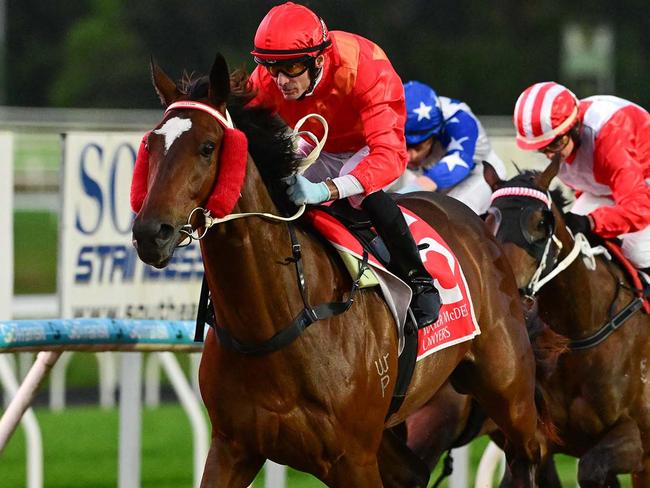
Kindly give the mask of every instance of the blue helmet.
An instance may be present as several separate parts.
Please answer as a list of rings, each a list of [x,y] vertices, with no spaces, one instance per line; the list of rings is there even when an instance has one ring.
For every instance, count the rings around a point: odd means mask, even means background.
[[[407,145],[416,145],[433,136],[438,136],[441,132],[444,125],[444,121],[439,99],[435,91],[427,85],[417,81],[410,81],[404,84],[407,118],[405,126],[406,141]]]

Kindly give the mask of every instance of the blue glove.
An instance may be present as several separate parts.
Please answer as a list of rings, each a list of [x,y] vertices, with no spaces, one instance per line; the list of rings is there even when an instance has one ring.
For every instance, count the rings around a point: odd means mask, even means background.
[[[285,181],[288,185],[286,192],[292,202],[297,205],[308,204],[318,204],[327,201],[330,197],[330,193],[325,182],[315,183],[310,182],[308,179],[300,175],[285,178]]]

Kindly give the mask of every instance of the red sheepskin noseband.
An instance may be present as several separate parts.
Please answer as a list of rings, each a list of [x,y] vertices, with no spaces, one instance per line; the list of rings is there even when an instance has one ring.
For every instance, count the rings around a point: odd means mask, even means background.
[[[174,109],[192,109],[201,110],[210,114],[224,127],[224,136],[222,140],[217,175],[213,191],[204,206],[214,216],[220,218],[230,214],[239,198],[245,175],[248,149],[247,144],[247,139],[244,133],[234,128],[230,116],[226,110],[226,117],[211,106],[193,101],[179,101],[173,103],[167,108],[166,113]],[[142,206],[148,190],[147,186],[149,159],[149,154],[146,142],[149,132],[144,136],[140,145],[136,159],[131,188],[130,199],[131,207],[134,213],[138,213]]]

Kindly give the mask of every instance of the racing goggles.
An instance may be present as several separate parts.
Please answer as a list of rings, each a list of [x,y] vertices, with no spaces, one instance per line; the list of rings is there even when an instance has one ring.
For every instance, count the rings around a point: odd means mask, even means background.
[[[542,148],[538,149],[538,152],[543,153],[556,153],[560,152],[568,145],[570,138],[570,133],[565,134],[557,137],[550,143],[546,146]]]
[[[301,58],[277,61],[270,61],[255,57],[255,63],[263,65],[273,78],[277,78],[281,73],[290,78],[294,78],[300,76],[313,66],[315,58],[309,56]]]

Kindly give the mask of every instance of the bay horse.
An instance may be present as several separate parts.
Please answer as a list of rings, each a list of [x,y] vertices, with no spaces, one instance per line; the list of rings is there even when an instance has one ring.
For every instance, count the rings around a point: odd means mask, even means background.
[[[526,171],[507,181],[500,180],[493,168],[486,166],[484,175],[494,192],[492,205],[486,222],[501,243],[515,272],[518,285],[524,294],[535,297],[541,318],[556,332],[569,338],[569,351],[560,356],[555,372],[548,378],[545,390],[549,396],[549,409],[561,442],[549,444],[549,451],[567,454],[579,458],[578,478],[581,487],[619,487],[616,474],[631,473],[634,487],[650,487],[650,385],[648,373],[650,315],[639,311],[633,313],[626,322],[613,325],[612,319],[631,303],[640,308],[640,303],[620,267],[601,256],[583,259],[582,254],[571,262],[566,258],[577,250],[581,236],[574,238],[566,226],[562,210],[567,202],[558,190],[549,193],[550,183],[559,170],[560,160],[556,157],[543,172]],[[566,269],[553,277],[554,268],[567,265]]]
[[[401,198],[399,203],[428,221],[454,250],[466,277],[481,334],[474,339],[449,347],[418,361],[402,407],[386,419],[396,376],[398,339],[392,315],[380,293],[374,289],[359,289],[349,310],[315,323],[284,348],[265,354],[245,354],[247,346],[261,344],[280,334],[306,304],[339,300],[350,291],[352,280],[337,253],[310,229],[254,216],[221,223],[206,230],[200,244],[217,327],[208,331],[199,372],[200,389],[212,423],[212,440],[202,480],[202,487],[237,488],[248,486],[267,459],[310,473],[331,487],[384,487],[378,461],[385,453],[387,428],[397,425],[428,401],[451,375],[456,386],[471,394],[505,433],[508,463],[519,486],[533,486],[535,468],[546,448],[535,400],[535,369],[533,355],[523,324],[523,312],[512,270],[495,239],[470,209],[450,198],[420,193]],[[185,237],[188,216],[196,228],[204,225],[195,211],[216,196],[224,214],[243,213],[289,214],[294,210],[286,200],[283,179],[294,172],[298,163],[286,127],[267,110],[241,107],[230,96],[228,64],[218,54],[208,76],[177,85],[152,61],[152,81],[166,111],[159,125],[145,138],[149,161],[142,176],[144,192],[133,225],[133,240],[141,261],[162,269]],[[236,158],[243,140],[229,123],[228,101],[237,125],[247,135],[250,153],[244,156],[240,178]],[[375,363],[382,360],[391,379],[385,394]],[[295,262],[300,260],[308,293],[297,280]],[[292,234],[300,244],[298,259],[295,252]],[[139,170],[136,163],[131,197]]]

